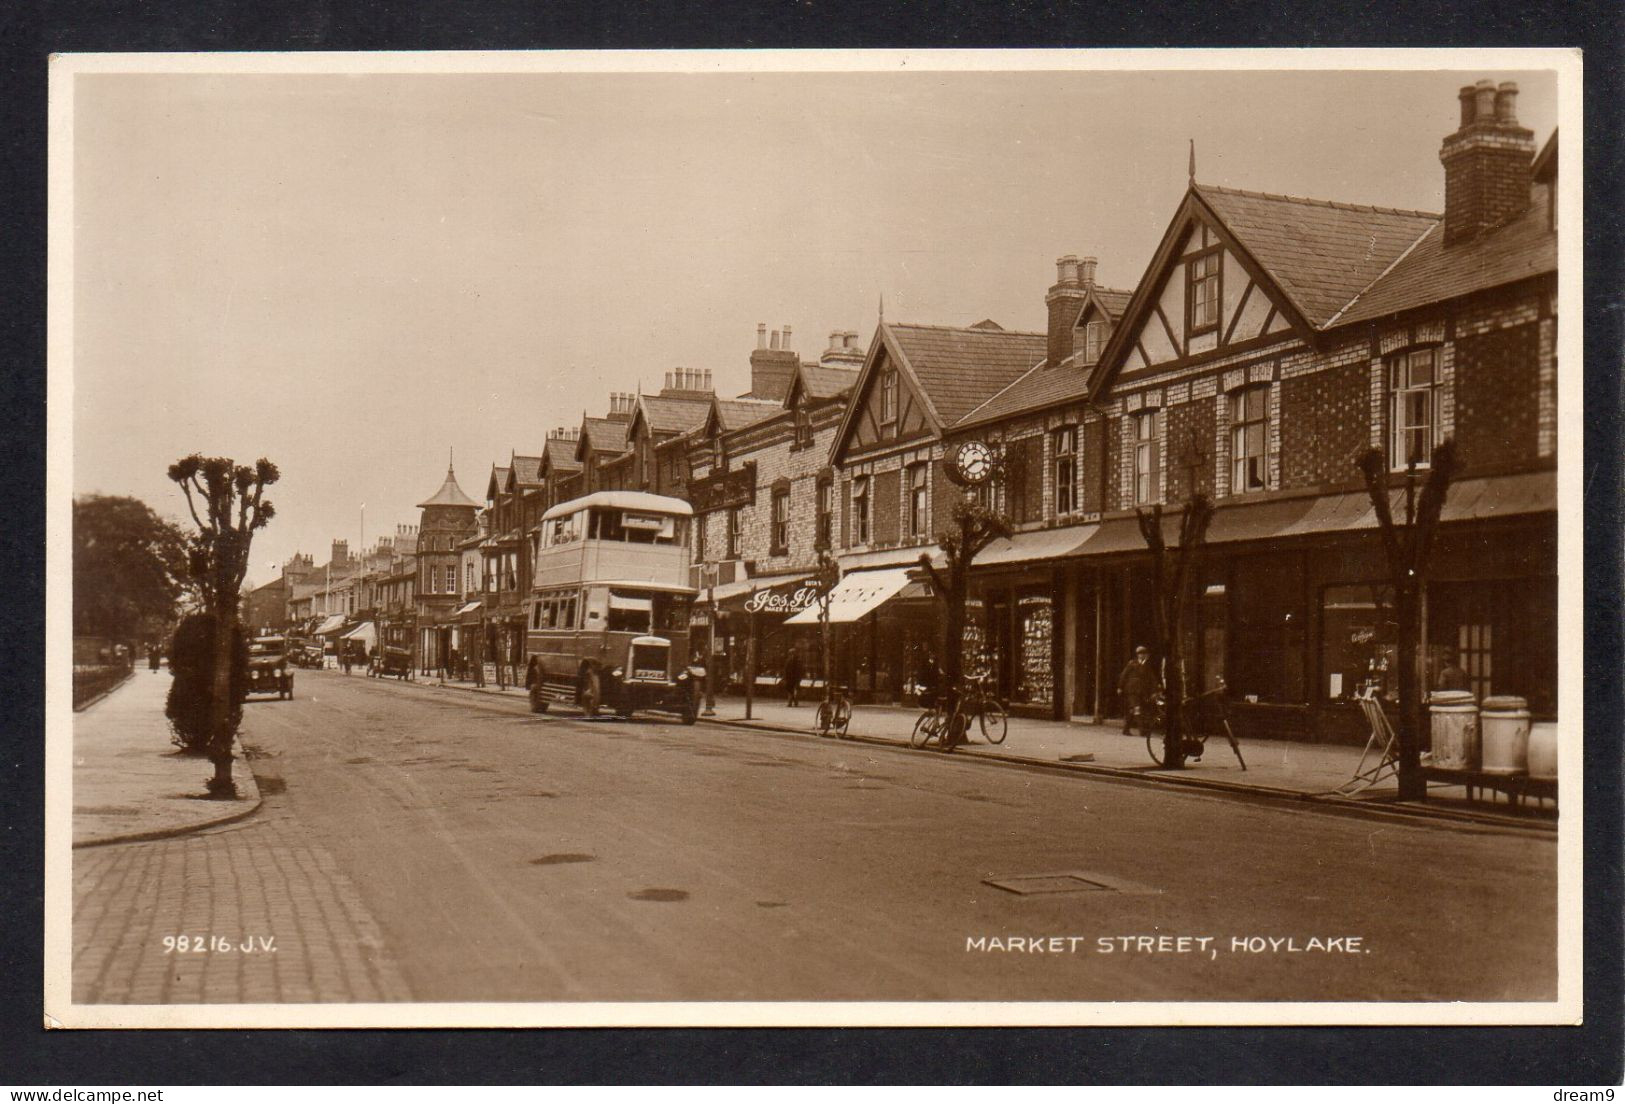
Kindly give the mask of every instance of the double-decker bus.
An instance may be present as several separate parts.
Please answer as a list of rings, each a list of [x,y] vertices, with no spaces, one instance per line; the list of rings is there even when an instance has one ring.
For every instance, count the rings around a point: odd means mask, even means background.
[[[545,712],[553,701],[573,702],[591,718],[605,705],[624,717],[642,708],[677,712],[686,725],[696,720],[704,669],[689,665],[689,618],[695,591],[689,584],[691,506],[683,500],[638,492],[610,491],[595,493],[553,506],[543,514],[527,613],[526,655],[529,698],[533,712]]]

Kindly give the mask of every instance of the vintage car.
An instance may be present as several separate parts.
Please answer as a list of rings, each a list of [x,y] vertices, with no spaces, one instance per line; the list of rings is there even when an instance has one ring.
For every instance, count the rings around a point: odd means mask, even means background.
[[[293,675],[289,667],[287,639],[279,636],[263,636],[250,639],[249,644],[247,695],[274,694],[281,699],[291,699],[293,695]]]
[[[372,677],[396,677],[403,680],[413,679],[414,674],[411,649],[389,646],[385,646],[376,650],[371,657],[368,673]]]

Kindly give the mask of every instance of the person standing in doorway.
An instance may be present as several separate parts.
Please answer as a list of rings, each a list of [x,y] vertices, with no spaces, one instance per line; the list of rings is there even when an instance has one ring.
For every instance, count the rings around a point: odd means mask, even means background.
[[[1122,699],[1124,711],[1123,734],[1131,734],[1131,723],[1138,719],[1142,735],[1147,729],[1145,709],[1157,691],[1161,689],[1161,679],[1156,669],[1150,662],[1151,655],[1148,646],[1141,645],[1136,648],[1134,656],[1126,665],[1119,678],[1118,691]]]
[[[787,706],[796,707],[799,703],[799,691],[803,676],[803,666],[800,651],[792,646],[785,662],[782,675],[783,684],[787,697]]]

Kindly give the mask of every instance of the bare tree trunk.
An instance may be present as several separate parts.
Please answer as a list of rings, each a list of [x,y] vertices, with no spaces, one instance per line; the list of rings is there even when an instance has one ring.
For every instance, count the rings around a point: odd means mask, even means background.
[[[232,747],[234,735],[230,722],[232,687],[232,672],[236,631],[235,621],[218,612],[214,619],[215,632],[209,727],[208,756],[216,771],[206,785],[210,797],[221,799],[235,798],[237,793],[233,777],[233,760]]]
[[[1417,666],[1420,626],[1419,594],[1407,580],[1396,588],[1395,598],[1397,626],[1396,656],[1399,705],[1396,732],[1399,760],[1398,787],[1400,800],[1424,800],[1426,795],[1426,780],[1421,771],[1420,748],[1422,691],[1419,685]]]

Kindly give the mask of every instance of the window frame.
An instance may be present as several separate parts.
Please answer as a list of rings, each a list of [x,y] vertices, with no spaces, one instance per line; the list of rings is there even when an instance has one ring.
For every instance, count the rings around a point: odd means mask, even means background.
[[[1105,322],[1097,318],[1086,322],[1084,326],[1084,339],[1082,349],[1084,364],[1097,364],[1105,343]]]
[[[908,520],[909,524],[909,537],[921,537],[926,535],[930,525],[928,464],[924,461],[909,465],[907,471],[909,498]]]
[[[1383,366],[1387,396],[1388,423],[1386,436],[1390,471],[1406,471],[1410,465],[1407,449],[1402,448],[1401,434],[1410,435],[1425,427],[1427,440],[1421,456],[1414,464],[1419,471],[1430,468],[1432,451],[1438,439],[1439,345],[1431,344],[1402,349],[1384,358]],[[1409,425],[1401,426],[1402,399],[1415,394],[1426,394],[1427,419],[1424,427]],[[1417,358],[1425,354],[1429,363],[1429,382],[1420,387],[1409,381],[1409,370]],[[1399,374],[1402,370],[1407,373],[1407,386],[1399,388]]]
[[[740,558],[743,534],[742,507],[734,506],[727,509],[727,528],[728,560],[735,560]]]
[[[871,542],[872,532],[872,510],[870,476],[866,475],[853,476],[851,493],[852,511],[852,544],[857,545],[866,545]]]
[[[787,486],[773,490],[771,497],[770,534],[771,555],[782,556],[789,553],[790,505],[791,492]]]
[[[1269,472],[1268,468],[1270,421],[1269,403],[1272,384],[1260,383],[1245,386],[1228,393],[1226,397],[1229,415],[1230,475],[1230,495],[1257,493],[1269,490]],[[1242,485],[1246,480],[1238,478],[1243,472],[1242,464],[1257,459],[1261,468],[1259,485],[1255,487]],[[1238,449],[1238,443],[1245,441],[1248,429],[1254,426],[1260,427],[1261,444],[1258,453],[1248,452],[1244,454]],[[1253,395],[1260,396],[1261,411],[1257,419],[1245,418],[1247,398]],[[1237,416],[1238,409],[1242,416]]]
[[[880,382],[880,424],[887,425],[896,423],[898,415],[898,371],[894,368],[888,368],[882,374]]]
[[[1078,511],[1077,478],[1077,442],[1078,426],[1066,424],[1051,431],[1051,457],[1054,486],[1052,501],[1055,517],[1063,517]]]
[[[1148,407],[1131,415],[1133,431],[1132,496],[1135,505],[1153,505],[1162,501],[1161,489],[1164,458],[1162,452],[1163,411],[1157,407]],[[1149,434],[1142,432],[1142,427],[1149,426]],[[1146,483],[1142,492],[1142,479]]]
[[[723,436],[719,433],[712,438],[712,446],[711,467],[713,475],[728,471],[728,455]]]
[[[821,477],[817,480],[815,495],[815,548],[824,549],[832,549],[834,532],[833,527],[834,514],[833,503],[834,480],[829,477]]]
[[[1214,244],[1185,257],[1186,325],[1186,338],[1201,336],[1219,329],[1222,312],[1223,270],[1223,245]],[[1204,322],[1197,321],[1198,289],[1211,280],[1213,292],[1211,300],[1212,318]],[[1204,266],[1210,261],[1214,263],[1212,271],[1198,275],[1197,269],[1200,264]]]

